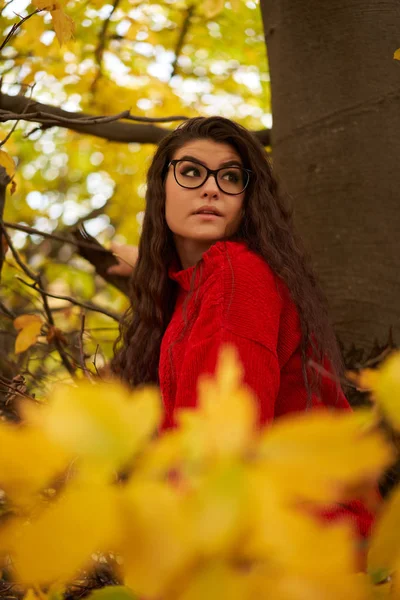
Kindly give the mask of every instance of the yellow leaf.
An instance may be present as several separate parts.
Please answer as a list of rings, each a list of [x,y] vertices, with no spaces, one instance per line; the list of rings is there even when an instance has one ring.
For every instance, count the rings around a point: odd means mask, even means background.
[[[400,352],[396,352],[387,359],[375,374],[371,382],[373,395],[377,403],[382,409],[394,428],[400,431]]]
[[[218,464],[211,468],[207,473],[198,483],[198,491],[191,500],[191,517],[194,529],[194,535],[202,553],[210,556],[222,553],[224,555],[231,549],[233,545],[243,533],[244,521],[244,502],[245,498],[244,489],[245,482],[243,466],[239,462],[231,464]]]
[[[14,176],[15,172],[15,164],[13,160],[10,155],[6,152],[2,150],[0,150],[0,165],[6,169],[7,175],[11,178]]]
[[[369,431],[366,422],[366,415],[372,411],[360,410],[353,413],[322,410],[311,413],[292,415],[280,419],[271,427],[266,429],[261,435],[258,452],[265,470],[278,486],[293,498],[322,502],[340,502],[346,487],[361,482],[375,482],[380,474],[393,460],[393,451],[380,432]]]
[[[194,559],[195,551],[188,512],[184,499],[175,487],[163,482],[144,482],[134,481],[126,487],[122,498],[124,530],[124,539],[119,550],[124,560],[125,582],[138,596],[153,598],[162,597],[174,579],[187,573]]]
[[[14,327],[20,331],[16,339],[15,346],[15,353],[18,354],[23,352],[36,343],[37,339],[40,334],[43,323],[42,318],[36,315],[30,315],[21,315],[14,320]]]
[[[391,574],[395,563],[399,561],[400,557],[400,547],[398,534],[400,526],[400,490],[399,488],[394,491],[385,505],[384,511],[376,522],[372,532],[368,555],[368,570],[373,579],[377,573],[384,573]]]
[[[258,465],[248,469],[247,502],[249,533],[247,541],[242,548],[244,557],[251,560],[267,560],[277,568],[286,572],[301,573],[312,576],[321,573],[336,575],[350,574],[354,568],[355,552],[352,545],[353,535],[352,525],[343,521],[322,526],[311,516],[305,513],[301,508],[288,502],[285,493]]]
[[[73,20],[60,9],[56,9],[51,12],[55,33],[60,45],[68,41],[72,38],[74,33],[75,27]]]
[[[149,387],[140,391],[132,392],[127,388],[116,382],[104,382],[95,384],[87,381],[81,381],[77,387],[59,385],[53,391],[50,403],[41,417],[45,429],[50,438],[55,440],[68,450],[79,456],[94,468],[100,470],[106,475],[123,466],[153,436],[159,425],[161,418],[161,405],[158,389]]]
[[[186,434],[188,446],[192,441],[197,447],[197,452],[207,452],[210,456],[221,457],[233,457],[248,451],[251,442],[256,429],[257,416],[256,399],[250,390],[242,385],[243,369],[239,361],[237,351],[233,346],[226,346],[221,349],[217,366],[215,378],[205,375],[199,376],[198,388],[199,407],[194,411],[183,411],[178,417],[178,422],[182,423],[182,429]]]
[[[398,49],[394,52],[394,54],[393,58],[396,60],[400,60],[400,48]]]
[[[0,454],[0,487],[10,496],[14,503],[23,504],[30,501],[31,495],[36,493],[47,485],[66,468],[71,457],[65,451],[61,450],[57,443],[50,441],[43,431],[26,426],[20,427],[0,424],[0,446],[3,450]]]
[[[239,10],[240,6],[240,4],[241,0],[230,0],[230,5],[231,3],[232,8],[235,12]]]
[[[56,580],[65,582],[70,580],[78,571],[89,563],[92,553],[109,550],[118,539],[120,534],[115,491],[110,487],[92,485],[88,488],[70,488],[58,499],[41,513],[38,518],[22,523],[15,528],[15,540],[12,554],[18,578],[24,583],[33,584],[46,584]]]
[[[30,325],[34,323],[39,323],[37,322],[43,323],[43,322],[40,316],[36,315],[28,314],[23,314],[14,319],[13,323],[16,330],[21,330]]]
[[[224,0],[205,0],[202,5],[203,11],[206,17],[206,18],[210,19],[216,17],[224,8]]]
[[[218,560],[215,560],[207,564],[203,565],[194,573],[182,594],[177,595],[176,600],[208,600],[244,600],[251,597],[249,591],[249,580],[246,573],[234,568],[232,565]]]
[[[60,8],[60,4],[59,1],[55,0],[56,1],[48,0],[32,0],[32,4],[38,9],[43,10],[49,10],[47,11],[58,9]]]

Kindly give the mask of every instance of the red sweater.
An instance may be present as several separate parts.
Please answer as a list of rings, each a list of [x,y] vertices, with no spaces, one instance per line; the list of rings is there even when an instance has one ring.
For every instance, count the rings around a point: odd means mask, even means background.
[[[236,346],[244,369],[244,380],[255,392],[259,401],[260,424],[264,424],[281,415],[306,409],[307,393],[303,377],[300,347],[301,333],[298,312],[283,281],[274,274],[264,259],[248,249],[244,242],[220,242],[214,244],[203,256],[194,281],[195,267],[177,271],[176,264],[169,269],[169,277],[180,284],[175,310],[162,341],[159,368],[160,385],[166,412],[165,427],[174,425],[174,412],[181,407],[192,407],[196,405],[196,384],[200,373],[214,373],[220,345],[228,342]],[[349,405],[342,392],[331,379],[323,377],[321,399],[315,395],[311,398],[313,405],[326,405],[349,409]]]
[[[159,367],[160,386],[165,408],[165,418],[163,429],[173,427],[175,412],[181,408],[196,406],[196,388],[198,376],[202,373],[214,373],[221,344],[230,343],[236,345],[244,370],[244,380],[254,391],[258,399],[260,424],[268,423],[277,416],[306,409],[307,393],[303,377],[300,348],[301,334],[298,312],[286,285],[274,273],[262,258],[250,250],[244,242],[218,241],[204,253],[196,271],[194,266],[180,271],[176,263],[169,268],[169,276],[180,285],[173,315],[162,340]],[[322,377],[321,397],[312,396],[312,406],[334,406],[341,409],[351,410],[343,393],[330,378]],[[349,510],[341,509],[330,511],[328,518],[333,519],[350,512],[355,515],[360,535],[366,535],[371,525],[371,517],[359,502],[349,504]]]

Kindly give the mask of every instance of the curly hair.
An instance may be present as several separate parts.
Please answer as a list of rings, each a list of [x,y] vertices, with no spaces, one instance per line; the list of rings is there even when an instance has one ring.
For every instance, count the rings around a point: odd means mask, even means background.
[[[177,283],[168,277],[168,267],[177,256],[172,233],[167,224],[165,214],[166,193],[164,185],[169,163],[178,149],[190,141],[204,139],[229,145],[237,151],[243,162],[243,166],[253,172],[245,195],[242,221],[234,235],[224,239],[245,241],[250,249],[263,258],[278,277],[285,282],[298,309],[302,334],[301,349],[303,361],[303,373],[307,390],[315,387],[321,379],[317,375],[309,380],[307,362],[310,357],[320,365],[327,358],[334,374],[340,376],[343,368],[341,355],[336,338],[328,317],[326,301],[310,265],[310,261],[293,226],[292,213],[281,196],[265,149],[252,134],[243,127],[223,117],[196,117],[185,122],[161,141],[155,154],[147,176],[146,206],[137,263],[130,282],[130,307],[121,322],[120,335],[115,344],[115,354],[111,366],[113,372],[131,387],[149,383],[159,384],[158,371],[161,341],[173,314],[177,292]]]

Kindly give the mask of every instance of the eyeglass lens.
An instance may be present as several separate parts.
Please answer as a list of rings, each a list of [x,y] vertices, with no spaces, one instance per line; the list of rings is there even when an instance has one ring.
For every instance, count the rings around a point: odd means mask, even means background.
[[[201,186],[207,179],[207,169],[200,164],[184,160],[176,162],[175,174],[178,184],[187,188],[196,188]],[[218,184],[222,191],[229,194],[239,194],[245,189],[248,182],[248,173],[240,167],[233,166],[224,168],[218,171],[217,178]]]

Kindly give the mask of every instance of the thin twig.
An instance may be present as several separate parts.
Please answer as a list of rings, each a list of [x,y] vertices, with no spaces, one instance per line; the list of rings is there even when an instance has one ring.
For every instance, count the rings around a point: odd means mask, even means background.
[[[13,311],[6,307],[2,300],[0,298],[0,309],[4,315],[5,315],[11,319],[15,319],[16,318],[16,314]]]
[[[48,322],[51,327],[55,328],[55,324],[53,316],[48,302],[47,297],[46,291],[42,289],[43,286],[40,274],[37,278],[37,287],[35,284],[35,289],[38,291],[42,298],[44,310],[46,314]],[[54,344],[59,354],[63,364],[69,373],[74,377],[76,370],[71,363],[63,348],[62,341],[58,339],[57,335],[54,335]]]
[[[36,10],[20,20],[19,22],[14,24],[1,45],[0,46],[0,52],[1,52],[8,42],[15,34],[18,29],[29,19],[43,10],[44,9],[36,9]]]
[[[95,245],[89,242],[80,241],[70,238],[72,239],[56,234],[52,234],[44,232],[29,226],[24,225],[17,223],[13,223],[4,221],[4,226],[8,228],[17,230],[47,238],[81,247],[97,250],[100,252],[109,253],[110,251],[105,248],[101,246]]]
[[[346,378],[339,378],[326,369],[316,362],[311,359],[308,360],[308,365],[320,374],[335,382],[337,384],[342,384],[350,387],[358,390],[357,386],[348,381]]]
[[[0,227],[1,231],[4,236],[11,251],[15,260],[20,267],[23,271],[31,280],[36,281],[38,276],[21,260],[19,254],[15,248],[9,235],[3,223],[0,219]]]
[[[9,132],[6,136],[0,143],[0,147],[1,147],[6,143],[13,133],[18,125],[21,119],[21,118],[17,120],[16,121]],[[29,106],[29,101],[24,108],[21,114],[21,117],[25,114]],[[34,87],[35,86],[31,86],[30,91],[31,94],[30,99],[31,99]]]
[[[90,380],[92,380],[92,377],[90,372],[87,368],[85,362],[84,345],[83,338],[85,330],[85,314],[83,310],[82,309],[81,316],[81,322],[79,340],[79,349],[81,366],[84,373],[86,377]]]
[[[97,376],[101,378],[100,374],[97,367],[96,362],[97,355],[99,348],[99,344],[97,344],[94,357],[92,363],[94,366]]]
[[[18,394],[35,402],[37,402],[37,400],[26,392],[22,392],[16,388],[12,386],[12,381],[7,379],[0,375],[0,384],[9,389],[9,391]]]
[[[120,316],[99,306],[92,303],[87,303],[78,301],[70,296],[59,295],[53,294],[47,291],[41,289],[36,286],[38,285],[28,283],[23,279],[17,275],[18,280],[25,285],[32,288],[38,292],[46,294],[46,296],[57,299],[64,300],[73,304],[87,309],[91,311],[101,313],[118,322],[120,321]]]

